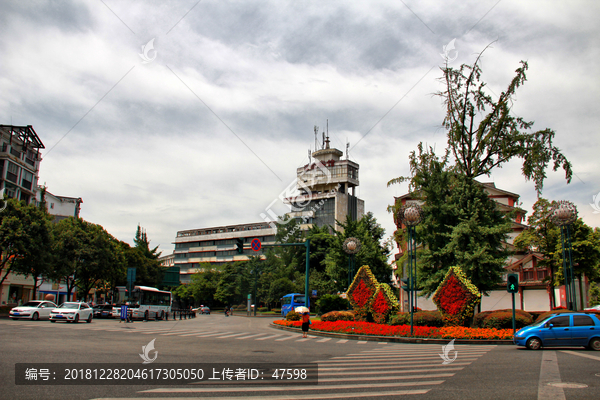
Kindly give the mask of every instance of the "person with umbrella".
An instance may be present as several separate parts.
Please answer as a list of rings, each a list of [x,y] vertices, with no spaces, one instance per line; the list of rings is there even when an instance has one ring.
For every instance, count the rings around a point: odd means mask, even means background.
[[[301,320],[302,322],[302,326],[303,338],[307,338],[310,323],[310,313],[308,308],[306,307],[301,306],[301,307],[294,308],[297,313],[301,314],[302,318]]]

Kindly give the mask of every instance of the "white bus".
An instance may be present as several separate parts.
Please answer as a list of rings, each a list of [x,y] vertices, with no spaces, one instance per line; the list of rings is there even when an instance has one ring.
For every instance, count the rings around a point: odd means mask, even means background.
[[[125,287],[117,287],[114,293],[113,301],[114,305],[113,312],[113,316],[120,317],[121,315],[122,306],[127,305],[133,319],[164,319],[171,314],[172,297],[172,293],[168,291],[163,291],[153,287],[141,286],[135,286],[129,298],[127,298],[127,291]]]

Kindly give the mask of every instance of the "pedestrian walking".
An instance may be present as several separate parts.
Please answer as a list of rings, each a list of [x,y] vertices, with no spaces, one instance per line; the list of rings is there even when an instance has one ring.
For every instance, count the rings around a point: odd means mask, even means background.
[[[306,312],[302,314],[302,326],[303,338],[307,338],[308,336],[309,325],[311,324],[310,317],[310,313],[308,312]]]

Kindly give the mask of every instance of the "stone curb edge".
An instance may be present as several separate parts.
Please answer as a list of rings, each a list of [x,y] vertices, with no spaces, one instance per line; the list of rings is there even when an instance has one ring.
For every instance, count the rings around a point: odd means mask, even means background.
[[[401,343],[435,344],[447,344],[452,339],[436,339],[420,338],[398,337],[367,335],[347,334],[319,331],[313,330],[309,330],[310,335],[319,336],[330,337],[342,339],[384,342]],[[506,345],[514,345],[513,340],[507,340],[463,339],[456,339],[454,343],[457,344]],[[300,328],[288,327],[271,323],[270,326],[275,329],[284,330],[292,332],[301,332]]]

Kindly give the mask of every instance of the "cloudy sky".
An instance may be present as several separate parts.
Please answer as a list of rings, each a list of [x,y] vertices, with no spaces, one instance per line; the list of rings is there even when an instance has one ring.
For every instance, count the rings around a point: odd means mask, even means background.
[[[260,215],[295,178],[296,168],[308,162],[307,151],[314,148],[314,125],[324,129],[328,120],[332,145],[342,150],[350,142],[350,158],[360,164],[360,196],[390,236],[395,228],[386,207],[408,190],[406,185],[385,186],[390,179],[408,174],[408,155],[421,140],[441,152],[446,145],[446,134],[441,125],[445,112],[439,96],[443,48],[455,39],[454,50],[447,52],[451,66],[474,62],[477,53],[493,42],[482,58],[483,78],[494,98],[504,90],[522,59],[529,62],[528,81],[518,92],[512,113],[535,122],[534,130],[550,128],[556,131],[555,143],[572,162],[575,175],[568,186],[562,172],[549,172],[542,196],[550,199],[573,201],[587,225],[600,226],[600,216],[590,204],[600,188],[598,117],[600,48],[599,3],[595,1],[521,1],[517,0],[443,1],[277,1],[47,1],[3,1],[0,5],[0,124],[32,125],[45,145],[39,178],[52,194],[83,198],[81,217],[103,226],[117,238],[131,243],[139,222],[146,229],[152,245],[169,254],[178,230],[262,221]],[[524,209],[530,211],[536,197],[533,183],[523,180],[518,160],[479,180],[495,182],[498,187],[520,194]]]

